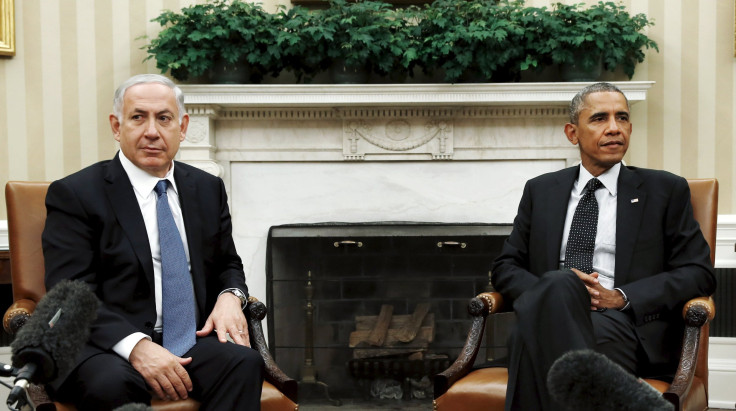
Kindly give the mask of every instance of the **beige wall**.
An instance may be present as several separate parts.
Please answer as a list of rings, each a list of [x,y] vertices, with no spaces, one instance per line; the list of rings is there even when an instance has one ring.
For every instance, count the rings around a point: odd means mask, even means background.
[[[137,38],[144,34],[155,35],[159,24],[149,22],[165,8],[176,9],[199,0],[16,0],[16,57],[0,59],[0,183],[10,180],[55,180],[95,162],[112,156],[116,150],[107,119],[115,86],[130,75],[157,71],[153,62],[142,62],[146,55],[140,48],[146,41]],[[656,82],[646,103],[637,104],[633,110],[634,132],[627,161],[632,165],[664,169],[688,177],[717,177],[721,182],[720,214],[736,214],[736,193],[732,176],[736,159],[733,119],[736,108],[736,84],[734,80],[734,0],[629,0],[624,2],[633,13],[644,12],[657,23],[649,33],[660,45],[660,53],[650,53],[646,61],[638,67],[634,80],[652,80]],[[527,0],[530,5],[549,5],[549,0]],[[266,8],[272,10],[274,4],[290,0],[270,0]],[[0,219],[5,219],[5,208],[0,206]]]

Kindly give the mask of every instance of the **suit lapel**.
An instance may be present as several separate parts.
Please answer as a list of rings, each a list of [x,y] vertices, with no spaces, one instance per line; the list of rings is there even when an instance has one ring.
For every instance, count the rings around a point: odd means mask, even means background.
[[[105,178],[106,183],[105,188],[106,195],[120,226],[125,233],[141,265],[152,290],[154,289],[154,280],[152,259],[149,241],[144,221],[131,183],[120,162],[118,153],[113,160],[108,163]]]
[[[545,206],[546,221],[547,225],[546,230],[547,235],[546,242],[547,246],[546,269],[553,270],[559,268],[561,245],[568,204],[573,185],[579,173],[579,167],[575,166],[560,171],[557,176],[556,184],[546,187],[546,193],[544,198],[548,199]]]
[[[640,188],[642,181],[638,175],[626,167],[622,166],[620,171],[618,188],[617,203],[616,242],[615,273],[615,285],[619,286],[626,283],[640,227],[647,198],[647,192]]]
[[[187,170],[177,164],[174,170],[174,176],[179,193],[179,198],[183,216],[186,233],[189,252],[191,270],[195,295],[200,313],[204,312],[205,308],[205,292],[206,288],[204,270],[201,264],[203,260],[201,257],[202,243],[201,228],[201,222],[198,216],[202,215],[200,209],[196,187]]]

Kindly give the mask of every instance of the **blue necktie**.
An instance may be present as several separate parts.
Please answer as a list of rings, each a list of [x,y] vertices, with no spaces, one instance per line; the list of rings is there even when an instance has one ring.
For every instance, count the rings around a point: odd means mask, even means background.
[[[196,334],[195,305],[193,287],[185,252],[181,238],[168,203],[167,188],[168,180],[159,180],[154,189],[157,195],[157,217],[158,223],[162,273],[162,304],[163,326],[163,346],[173,354],[181,357],[195,344]]]
[[[564,267],[569,268],[576,268],[584,273],[589,274],[593,272],[593,255],[595,244],[595,239],[597,232],[597,223],[599,210],[597,200],[595,196],[595,191],[603,186],[601,182],[596,178],[592,178],[586,185],[586,191],[580,200],[575,210],[573,217],[566,247]]]

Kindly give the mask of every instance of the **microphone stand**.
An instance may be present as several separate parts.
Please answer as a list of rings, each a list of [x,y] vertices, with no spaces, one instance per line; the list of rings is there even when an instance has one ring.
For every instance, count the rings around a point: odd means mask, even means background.
[[[49,405],[49,399],[42,390],[39,386],[32,385],[28,380],[22,379],[17,381],[8,397],[7,402],[8,409],[12,411],[36,411],[40,405]]]
[[[8,409],[12,411],[19,411],[29,406],[33,410],[37,409],[30,402],[27,390],[27,381],[22,380],[26,382],[26,386],[17,385],[13,387],[11,392],[8,397],[7,402]]]

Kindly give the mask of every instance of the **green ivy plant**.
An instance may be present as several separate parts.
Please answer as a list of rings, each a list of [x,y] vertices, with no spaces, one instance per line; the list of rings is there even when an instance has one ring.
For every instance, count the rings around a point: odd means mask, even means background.
[[[266,13],[260,5],[240,0],[210,0],[184,8],[180,12],[165,11],[153,20],[162,26],[162,30],[145,48],[163,73],[168,72],[178,80],[202,81],[219,63],[249,66],[253,71],[252,82],[267,74],[277,76],[285,69],[293,72],[298,81],[310,81],[318,74],[337,64],[350,68],[359,67],[395,82],[401,82],[419,67],[427,74],[442,73],[446,82],[469,81],[518,81],[524,71],[541,70],[552,65],[565,66],[575,65],[590,69],[601,62],[608,71],[620,69],[632,78],[636,64],[643,61],[645,48],[658,50],[656,43],[645,35],[645,30],[654,23],[642,14],[630,15],[623,5],[602,1],[589,7],[582,4],[555,4],[550,8],[525,7],[523,0],[438,0],[420,7],[397,8],[380,0],[329,0],[328,8],[312,10],[299,6],[279,7],[275,13]]]
[[[519,18],[523,12],[523,2],[517,1],[470,0],[466,1],[446,0],[436,0],[430,4],[425,5],[423,18],[419,24],[423,41],[421,65],[427,70],[438,67],[444,70],[446,82],[455,82],[473,74],[479,75],[482,81],[495,81],[500,78],[504,80],[518,79],[522,63],[528,58],[524,44],[525,29],[520,23]]]
[[[285,68],[293,73],[298,81],[310,81],[318,72],[327,69],[326,57],[328,43],[324,38],[324,31],[316,24],[317,20],[307,8],[297,6],[287,9],[282,6],[277,11],[277,21],[281,27],[276,38],[276,46],[282,50],[282,61]]]
[[[387,78],[397,81],[413,76],[414,69],[418,64],[421,51],[421,31],[419,24],[421,17],[421,11],[416,5],[388,11],[388,26],[389,36],[386,49],[376,69],[377,73]]]
[[[336,64],[349,68],[363,68],[369,72],[388,73],[393,68],[396,57],[403,53],[405,44],[397,36],[403,23],[403,19],[395,19],[390,4],[381,1],[367,0],[348,1],[344,0],[330,0],[328,8],[312,14],[311,22],[304,31],[303,40],[312,51],[320,51],[323,58],[319,65],[324,67]]]
[[[577,64],[587,70],[591,69],[601,61],[606,70],[614,71],[620,66],[629,78],[633,77],[635,66],[644,60],[645,55],[643,49],[652,48],[659,51],[656,43],[645,35],[644,30],[654,23],[643,14],[630,15],[622,4],[602,1],[587,8],[583,3],[568,5],[556,2],[551,11],[544,9],[536,9],[539,31],[535,36],[535,50],[542,60],[561,65]]]
[[[196,4],[182,9],[179,13],[167,10],[152,20],[159,23],[163,28],[155,38],[145,47],[149,54],[147,59],[155,58],[157,67],[163,72],[170,71],[172,76],[178,80],[184,81],[202,76],[213,68],[217,63],[234,64],[249,64],[255,71],[255,76],[280,72],[279,64],[282,52],[275,42],[280,28],[274,23],[274,16],[264,11],[260,4],[249,3],[241,0],[214,0],[203,4]]]

